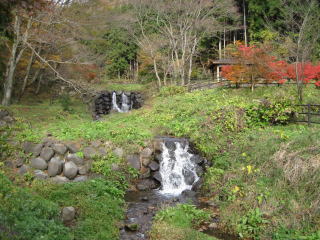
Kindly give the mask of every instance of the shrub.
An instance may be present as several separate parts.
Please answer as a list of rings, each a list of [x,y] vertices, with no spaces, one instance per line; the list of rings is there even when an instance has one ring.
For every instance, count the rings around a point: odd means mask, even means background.
[[[187,89],[185,87],[181,86],[178,86],[173,85],[169,86],[163,87],[160,89],[160,91],[159,95],[163,97],[173,96],[176,95],[183,94],[187,92]]]
[[[294,114],[297,110],[297,107],[293,105],[290,99],[286,99],[284,100],[280,100],[272,102],[265,100],[261,101],[259,104],[255,104],[250,106],[246,108],[246,114],[248,118],[248,123],[252,125],[261,125],[270,124],[274,125],[281,124],[287,124],[294,119]]]

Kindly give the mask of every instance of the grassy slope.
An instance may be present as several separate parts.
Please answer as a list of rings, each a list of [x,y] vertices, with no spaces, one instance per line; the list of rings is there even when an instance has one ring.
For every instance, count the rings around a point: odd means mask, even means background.
[[[271,100],[288,99],[293,102],[294,88],[270,88],[258,88],[253,94],[247,89],[219,89],[197,92],[170,97],[158,97],[154,99],[143,109],[124,114],[117,114],[106,116],[104,121],[98,122],[92,122],[88,114],[84,113],[85,108],[75,101],[72,106],[73,113],[64,113],[58,105],[50,106],[45,102],[30,106],[22,105],[13,106],[14,112],[23,122],[16,133],[17,139],[38,141],[49,132],[60,140],[81,139],[88,141],[94,139],[107,140],[125,148],[129,152],[134,151],[147,144],[152,137],[158,135],[172,135],[180,137],[189,137],[213,164],[207,173],[206,186],[210,193],[209,197],[220,203],[221,209],[222,225],[230,231],[249,236],[269,236],[273,232],[278,231],[281,239],[289,239],[279,229],[282,224],[285,229],[300,229],[303,233],[288,233],[302,235],[314,231],[318,225],[318,211],[308,212],[307,208],[316,203],[316,197],[319,192],[315,187],[317,183],[317,173],[312,172],[313,180],[307,180],[311,170],[309,169],[300,176],[306,180],[288,184],[284,159],[281,164],[273,160],[276,152],[284,148],[284,144],[297,141],[303,142],[299,137],[305,138],[305,143],[300,148],[307,148],[318,143],[308,140],[318,129],[290,126],[269,127],[265,126],[248,128],[248,123],[243,109],[258,103],[263,97]],[[307,102],[318,102],[319,91],[308,89],[306,93]],[[289,144],[286,151],[291,152],[297,144]],[[303,211],[296,215],[297,209],[291,209],[295,205],[299,206]],[[48,192],[37,189],[40,195],[46,196]],[[260,209],[263,214],[251,211],[256,208]],[[56,198],[55,194],[49,194],[53,202]],[[291,221],[286,221],[288,214],[293,217]],[[67,197],[63,203],[70,203]],[[65,194],[74,190],[66,189]],[[268,224],[263,223],[264,219],[268,219]],[[86,200],[79,200],[79,205]],[[312,217],[306,218],[310,212]],[[302,218],[307,224],[302,224]]]

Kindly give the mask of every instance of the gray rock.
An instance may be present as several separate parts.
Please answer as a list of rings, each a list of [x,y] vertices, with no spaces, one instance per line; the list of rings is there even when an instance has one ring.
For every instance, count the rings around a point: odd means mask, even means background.
[[[152,162],[148,165],[149,167],[152,171],[156,171],[159,170],[159,166],[160,167],[158,163],[154,161],[150,161]]]
[[[140,160],[139,155],[128,155],[127,157],[127,161],[130,166],[138,170],[140,170]]]
[[[14,168],[15,166],[15,162],[14,162],[10,160],[6,160],[5,162],[4,160],[4,165],[9,168]]]
[[[79,169],[79,173],[80,175],[84,175],[88,173],[89,169],[87,165],[83,166],[80,166]]]
[[[191,190],[186,190],[182,192],[182,195],[187,198],[191,198],[195,197],[197,193]]]
[[[153,141],[153,145],[154,151],[162,152],[163,148],[163,140],[161,139],[156,139]]]
[[[155,172],[152,176],[153,178],[159,182],[163,181],[162,180],[162,178],[158,170],[157,172]]]
[[[80,144],[73,143],[69,143],[68,145],[67,143],[67,146],[69,150],[71,153],[75,153],[79,152],[81,148],[80,145]]]
[[[202,176],[204,172],[202,167],[201,166],[197,166],[196,168],[196,172],[199,177],[201,177]]]
[[[97,150],[91,147],[87,147],[83,149],[83,153],[85,158],[88,159],[93,158],[95,156],[99,155],[97,151],[95,151]]]
[[[41,150],[40,157],[46,161],[49,161],[54,155],[54,150],[51,148],[49,147],[45,147]]]
[[[84,163],[84,159],[80,157],[76,154],[69,154],[66,156],[66,160],[69,161],[71,161],[75,163],[77,165],[83,165]]]
[[[30,164],[31,166],[32,167],[39,170],[46,170],[48,166],[47,162],[43,159],[40,157],[36,158],[34,158],[32,159]]]
[[[192,161],[196,163],[197,164],[202,164],[204,162],[204,158],[198,155],[194,155],[189,159]]]
[[[151,176],[151,172],[150,168],[146,168],[144,173],[141,173],[139,177],[142,179],[145,179],[150,177]]]
[[[150,148],[145,148],[141,151],[140,156],[142,158],[150,158],[152,156],[153,152]]]
[[[66,162],[64,165],[63,173],[64,175],[65,176],[70,179],[74,179],[76,176],[78,172],[78,168],[75,163],[71,162]]]
[[[7,110],[3,109],[1,109],[0,112],[0,119],[2,119],[7,116],[9,116],[9,112]]]
[[[15,166],[16,168],[20,168],[24,163],[25,162],[24,158],[21,157],[19,158],[15,161]]]
[[[156,154],[154,159],[158,162],[161,162],[162,160],[162,154]]]
[[[151,158],[150,157],[148,158],[141,158],[142,165],[143,164],[146,168],[151,162]]]
[[[52,147],[54,151],[58,154],[63,155],[67,152],[67,147],[63,144],[56,143],[58,144],[53,144],[53,145]]]
[[[151,179],[145,179],[141,181],[139,181],[141,182],[137,184],[137,189],[141,191],[151,190],[157,188],[158,186],[157,182],[155,180]]]
[[[34,157],[38,157],[40,154],[43,147],[43,144],[41,143],[37,144],[35,144],[32,149],[31,153],[32,153]]]
[[[193,172],[188,170],[187,170],[183,171],[183,173],[185,182],[187,185],[191,185],[193,184],[195,180],[195,176]]]
[[[129,223],[131,224],[126,224],[125,227],[127,230],[134,232],[139,230],[140,229],[140,225],[137,223]]]
[[[113,150],[113,152],[117,157],[122,158],[124,154],[124,150],[121,148],[117,148]]]
[[[75,182],[83,182],[88,180],[88,177],[86,176],[78,176],[72,181]]]
[[[102,141],[96,140],[94,141],[92,141],[91,144],[92,147],[96,148],[100,147],[102,143],[100,142]]]
[[[62,213],[61,215],[63,222],[69,222],[73,220],[74,220],[75,216],[75,208],[71,206],[69,207],[65,207],[62,209]]]
[[[100,157],[101,155],[103,157],[108,155],[108,152],[104,149],[106,148],[101,147],[98,149],[98,153]]]
[[[70,182],[69,179],[63,176],[56,176],[49,179],[53,182],[52,183],[58,184],[62,184]]]
[[[0,121],[0,127],[4,127],[8,125],[7,124],[5,121],[1,120]]]
[[[10,116],[6,116],[2,118],[2,120],[8,123],[10,123],[14,122],[14,118],[13,118]]]
[[[34,172],[35,178],[40,180],[44,180],[48,179],[48,175],[44,172],[40,170],[35,170]]]
[[[51,177],[53,177],[57,175],[61,174],[63,167],[63,162],[60,157],[55,157],[51,159],[48,165],[48,175]]]
[[[23,175],[29,171],[30,169],[30,167],[26,165],[22,165],[18,170],[18,174]]]
[[[32,148],[33,150],[34,144],[32,142],[26,141],[27,142],[23,142],[22,147],[24,151],[24,152],[28,154],[28,153],[32,153]]]

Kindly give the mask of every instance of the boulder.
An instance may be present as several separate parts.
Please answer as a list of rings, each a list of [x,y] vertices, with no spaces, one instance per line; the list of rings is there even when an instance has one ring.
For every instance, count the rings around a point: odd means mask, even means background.
[[[147,167],[151,162],[151,158],[150,157],[148,158],[141,158],[141,162],[143,165],[143,166]]]
[[[40,157],[36,158],[34,158],[32,159],[30,164],[31,166],[32,167],[39,170],[46,170],[48,166],[47,162],[43,159]]]
[[[153,152],[150,148],[145,148],[141,151],[140,156],[142,158],[150,158],[152,156]]]
[[[197,164],[202,164],[204,162],[204,158],[198,155],[193,155],[190,159],[191,161]]]
[[[193,172],[189,170],[184,170],[183,173],[185,182],[187,185],[191,185],[193,184],[195,180],[195,176]]]
[[[141,191],[145,191],[154,189],[158,187],[158,185],[156,181],[152,179],[144,179],[140,181],[137,185],[137,189]]]
[[[43,147],[43,144],[41,143],[37,144],[35,144],[32,149],[31,152],[32,153],[34,157],[38,157],[40,154]]]
[[[49,161],[54,155],[54,150],[51,148],[49,147],[45,147],[41,150],[40,157],[46,161]]]
[[[156,154],[154,159],[158,162],[161,162],[162,160],[162,154]]]
[[[125,227],[125,229],[133,232],[138,231],[140,227],[140,225],[136,223],[129,223],[131,224],[126,224]]]
[[[121,148],[117,148],[113,150],[113,152],[117,157],[122,158],[124,155],[124,150]]]
[[[32,148],[33,150],[34,144],[32,142],[26,141],[27,142],[23,142],[22,147],[24,151],[24,152],[28,154],[28,153],[32,153]]]
[[[25,160],[25,159],[21,157],[17,159],[14,163],[16,168],[19,168],[24,164]]]
[[[0,121],[0,127],[4,127],[8,125],[7,124],[5,121],[1,120]]]
[[[73,162],[77,165],[80,166],[78,165],[83,165],[84,163],[84,159],[80,157],[76,154],[69,154],[66,156],[66,160],[69,161]]]
[[[7,123],[13,123],[15,121],[13,117],[9,116],[6,116],[1,119]]]
[[[75,216],[75,208],[71,206],[69,207],[65,207],[62,209],[62,213],[61,215],[63,222],[69,222],[73,220],[74,220]]]
[[[176,145],[174,141],[165,141],[165,145],[169,150],[174,151],[176,150]]]
[[[141,169],[141,172],[139,177],[142,179],[145,179],[150,177],[151,176],[151,172],[150,168],[145,168]]]
[[[154,161],[150,161],[152,162],[148,165],[149,167],[152,171],[156,171],[159,170],[159,166],[160,167],[158,163]]]
[[[44,172],[40,170],[35,170],[34,172],[35,178],[40,180],[44,180],[48,179],[48,174],[47,174]]]
[[[80,175],[84,175],[88,173],[89,171],[89,166],[87,165],[83,165],[85,166],[80,166],[79,169],[79,173]]]
[[[70,182],[69,179],[63,176],[56,176],[49,179],[53,182],[52,183],[58,184],[62,184]]]
[[[67,148],[64,144],[56,143],[58,144],[53,144],[53,145],[52,147],[54,151],[58,154],[63,155],[67,152]]]
[[[71,153],[76,153],[80,151],[81,147],[81,145],[77,143],[70,143],[66,145],[68,146],[67,147]]]
[[[66,162],[64,165],[63,173],[65,177],[66,176],[69,179],[74,179],[76,176],[78,172],[78,168],[75,163],[71,162]]]
[[[155,172],[152,176],[153,178],[159,182],[163,181],[162,180],[162,178],[159,171]]]
[[[196,166],[196,172],[199,177],[201,177],[202,176],[204,172],[202,167],[200,166]]]
[[[61,174],[63,167],[63,162],[61,158],[59,157],[55,157],[51,159],[48,165],[48,175],[51,177],[53,177],[57,175]]]
[[[75,182],[83,182],[88,180],[88,177],[86,176],[78,176],[72,181]]]
[[[100,147],[102,143],[101,142],[100,140],[95,140],[93,141],[92,141],[90,145],[95,148],[96,148]]]
[[[8,111],[4,109],[0,109],[0,119],[4,119],[3,118],[10,115]]]
[[[26,165],[22,165],[18,170],[18,174],[23,175],[29,171],[30,169],[30,167]]]
[[[188,198],[194,198],[195,197],[197,193],[195,191],[189,190],[185,190],[182,192],[182,196]]]
[[[137,154],[133,155],[128,155],[127,157],[127,161],[130,166],[138,170],[140,170],[140,160],[139,155],[135,155]]]
[[[162,152],[163,150],[163,140],[161,139],[156,139],[153,141],[153,145],[154,151]]]
[[[92,158],[98,155],[99,155],[95,148],[91,147],[87,147],[83,149],[83,153],[85,158],[88,159]]]

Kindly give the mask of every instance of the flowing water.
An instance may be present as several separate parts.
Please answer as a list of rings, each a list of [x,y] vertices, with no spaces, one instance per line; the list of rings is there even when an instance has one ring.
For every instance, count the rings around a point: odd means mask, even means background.
[[[160,173],[162,181],[162,185],[160,193],[165,194],[176,196],[180,195],[183,191],[192,189],[193,184],[197,182],[199,178],[196,172],[197,164],[191,160],[193,155],[189,151],[189,145],[178,142],[174,142],[175,148],[171,149],[168,148],[164,142],[162,145],[163,150],[162,155],[162,160],[160,164]]]
[[[117,96],[116,92],[113,92],[112,97],[112,109],[117,111],[118,112],[122,113],[127,112],[131,109],[132,103],[129,102],[131,102],[127,95],[124,93],[121,94],[121,103],[120,107],[117,101]]]

